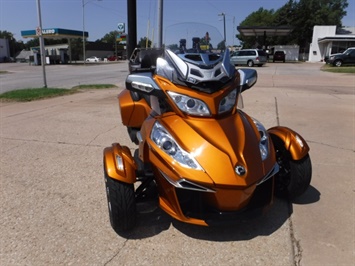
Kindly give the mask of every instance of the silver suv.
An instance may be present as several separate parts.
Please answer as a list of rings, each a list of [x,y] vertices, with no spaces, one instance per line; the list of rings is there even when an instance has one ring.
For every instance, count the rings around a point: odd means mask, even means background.
[[[260,67],[267,62],[267,55],[263,50],[255,49],[243,49],[245,50],[236,51],[231,54],[231,56],[230,60],[232,64],[237,65],[246,65],[250,67],[257,65]]]

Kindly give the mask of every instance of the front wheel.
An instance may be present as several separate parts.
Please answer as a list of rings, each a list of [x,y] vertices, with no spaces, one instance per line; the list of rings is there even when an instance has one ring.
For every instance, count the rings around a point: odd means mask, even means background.
[[[135,226],[136,222],[136,208],[134,188],[133,184],[129,184],[115,180],[111,178],[105,173],[106,192],[107,196],[109,216],[111,225],[116,233],[120,233],[131,230]]]
[[[334,66],[338,67],[342,66],[342,61],[341,60],[337,60],[334,62]]]
[[[285,148],[282,142],[279,140],[274,143],[276,154],[276,158],[280,168],[278,173],[275,177],[275,195],[279,197],[286,198],[292,200],[303,194],[309,186],[311,181],[312,171],[312,167],[310,157],[308,154],[300,160],[293,160],[289,152]]]

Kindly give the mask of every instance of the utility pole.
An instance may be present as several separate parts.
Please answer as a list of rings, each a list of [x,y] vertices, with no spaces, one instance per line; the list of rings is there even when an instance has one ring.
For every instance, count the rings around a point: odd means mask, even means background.
[[[163,29],[163,0],[158,0],[158,41],[157,48],[162,48]]]
[[[236,37],[235,34],[235,16],[233,16],[233,48],[235,43],[236,42],[234,42]]]
[[[95,1],[93,0],[90,1],[90,0],[86,2],[83,0],[82,1],[82,16],[83,32],[83,57],[84,65],[86,65],[86,44],[85,27],[85,5],[89,3],[90,2]],[[101,0],[96,0],[99,1],[103,1]]]
[[[131,56],[137,44],[137,18],[136,20],[137,14],[136,15],[137,10],[136,5],[136,0],[127,0],[127,13],[128,27],[127,46],[127,58],[129,59]]]
[[[223,16],[223,20],[224,30],[224,42],[226,46],[226,32],[225,17],[225,13],[220,13],[222,14],[218,14],[218,16]]]
[[[45,67],[45,55],[44,42],[42,32],[42,24],[41,15],[40,0],[37,0],[37,6],[38,20],[38,24],[39,24],[37,32],[39,36],[40,46],[40,51],[42,68],[44,85],[44,88],[47,88],[46,74]]]

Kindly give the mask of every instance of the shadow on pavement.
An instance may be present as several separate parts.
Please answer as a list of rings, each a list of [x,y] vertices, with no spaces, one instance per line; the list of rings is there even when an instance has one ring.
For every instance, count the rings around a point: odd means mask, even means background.
[[[302,205],[311,204],[319,201],[321,193],[315,188],[315,187],[311,186],[305,191],[305,193],[301,196],[292,201],[293,204],[297,204]]]
[[[249,240],[259,236],[266,236],[270,235],[279,229],[286,222],[293,212],[292,204],[311,204],[320,200],[320,193],[315,187],[310,186],[304,194],[291,202],[276,198],[274,199],[274,203],[270,208],[268,212],[261,216],[253,219],[248,219],[237,221],[232,225],[216,226],[206,227],[189,224],[178,221],[172,218],[159,208],[157,201],[153,201],[140,203],[137,207],[139,213],[137,226],[132,231],[119,235],[128,239],[139,239],[152,237],[159,234],[164,231],[169,229],[171,225],[184,234],[192,238],[213,241],[236,241]]]
[[[138,224],[133,231],[122,234],[119,236],[129,239],[141,239],[155,236],[166,230],[168,230],[171,225],[184,234],[193,238],[214,241],[235,241],[252,239],[258,236],[269,235],[279,229],[287,220],[291,214],[289,204],[286,200],[275,199],[275,201],[267,213],[257,218],[238,221],[234,225],[206,227],[194,225],[180,222],[172,218],[159,208],[156,204],[150,203],[151,212],[139,213],[138,218]]]

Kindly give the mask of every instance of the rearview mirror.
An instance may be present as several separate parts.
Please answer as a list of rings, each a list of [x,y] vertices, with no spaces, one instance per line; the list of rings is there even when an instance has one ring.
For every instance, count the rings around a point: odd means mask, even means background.
[[[240,75],[240,82],[241,92],[245,91],[245,90],[249,89],[256,83],[257,79],[257,71],[253,69],[238,69],[238,71]]]

